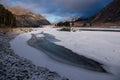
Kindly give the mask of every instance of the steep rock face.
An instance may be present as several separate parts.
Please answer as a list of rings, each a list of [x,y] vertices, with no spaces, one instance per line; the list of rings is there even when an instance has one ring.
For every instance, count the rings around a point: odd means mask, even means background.
[[[48,25],[51,23],[45,19],[46,18],[38,14],[33,13],[25,9],[21,8],[11,7],[13,8],[6,8],[13,13],[16,17],[16,21],[17,27],[38,27],[42,25]]]
[[[93,23],[119,23],[120,21],[120,0],[113,0],[113,2],[112,2],[106,7],[102,10],[100,12],[100,14],[99,12],[96,16],[95,15],[91,21]]]
[[[16,21],[15,17],[11,12],[4,8],[4,6],[0,4],[0,27],[10,27],[8,26],[13,27],[17,26],[16,25]]]

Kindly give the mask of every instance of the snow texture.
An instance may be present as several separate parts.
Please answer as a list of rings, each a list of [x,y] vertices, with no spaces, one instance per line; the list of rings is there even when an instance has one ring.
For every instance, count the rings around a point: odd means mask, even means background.
[[[39,28],[41,29],[36,29],[36,31],[28,33],[25,33],[20,35],[13,40],[11,42],[11,46],[12,48],[15,52],[17,54],[32,61],[35,65],[49,68],[50,70],[58,72],[61,75],[70,78],[70,80],[118,80],[120,79],[119,74],[120,76],[120,63],[119,65],[120,59],[120,37],[119,32],[103,32],[89,31],[71,32],[60,32],[53,28]],[[60,63],[50,58],[43,52],[29,46],[28,47],[27,41],[31,38],[31,34],[36,34],[40,37],[45,36],[40,34],[39,33],[43,32],[54,36],[59,41],[55,41],[50,37],[52,36],[48,36],[47,39],[48,40],[55,43],[55,44],[63,46],[77,53],[77,54],[85,56],[102,63],[103,65],[104,63],[104,68],[110,72],[112,74],[108,74],[102,73],[94,72],[80,68],[73,66],[68,65],[66,64]]]
[[[14,38],[16,34],[14,33],[8,33],[10,32],[0,30],[0,80],[69,80],[65,78],[63,78],[60,76],[55,72],[53,72],[46,68],[42,67],[35,66],[32,62],[22,57],[20,57],[16,54],[14,52],[10,47],[9,41]]]

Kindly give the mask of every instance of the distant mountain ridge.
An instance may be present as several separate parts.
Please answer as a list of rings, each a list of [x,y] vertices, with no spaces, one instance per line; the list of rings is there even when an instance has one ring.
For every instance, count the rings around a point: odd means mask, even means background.
[[[46,18],[39,14],[36,14],[28,10],[22,8],[16,7],[6,7],[6,9],[8,9],[10,11],[15,15],[16,19],[16,23],[17,27],[38,27],[42,25],[48,25],[51,23],[47,20],[46,19]]]
[[[77,16],[76,16],[72,18],[73,19],[71,20],[76,22],[88,20],[88,18]]]

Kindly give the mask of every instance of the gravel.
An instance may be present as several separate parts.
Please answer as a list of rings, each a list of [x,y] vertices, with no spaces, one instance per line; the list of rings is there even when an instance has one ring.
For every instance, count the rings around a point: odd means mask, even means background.
[[[15,38],[15,36],[16,36],[20,33],[25,31],[27,31],[22,29],[18,29],[22,31],[20,32],[17,30],[19,33],[15,33],[14,31],[10,32],[9,33],[9,29],[8,31],[0,29],[0,80],[70,80],[64,77],[61,77],[58,73],[50,71],[50,70],[44,67],[40,67],[33,64],[31,61],[19,56],[14,53],[14,52],[10,47],[9,41]]]

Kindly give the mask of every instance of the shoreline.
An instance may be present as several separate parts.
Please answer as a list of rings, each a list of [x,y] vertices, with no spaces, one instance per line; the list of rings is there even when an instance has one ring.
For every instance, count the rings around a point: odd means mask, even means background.
[[[31,80],[44,79],[42,80],[51,79],[56,80],[56,78],[60,80],[69,80],[65,78],[62,78],[58,73],[50,71],[49,69],[43,67],[39,67],[35,65],[29,60],[19,56],[16,54],[14,52],[11,48],[10,41],[12,40],[19,35],[25,32],[29,31],[30,30],[21,29],[23,30],[19,29],[15,30],[17,29],[13,30],[12,30],[9,32],[1,30],[0,31],[0,66],[1,64],[0,69],[0,74],[1,72],[0,77],[1,75],[0,80],[6,80],[10,79],[11,80],[15,80],[19,79],[26,80],[30,79]]]

